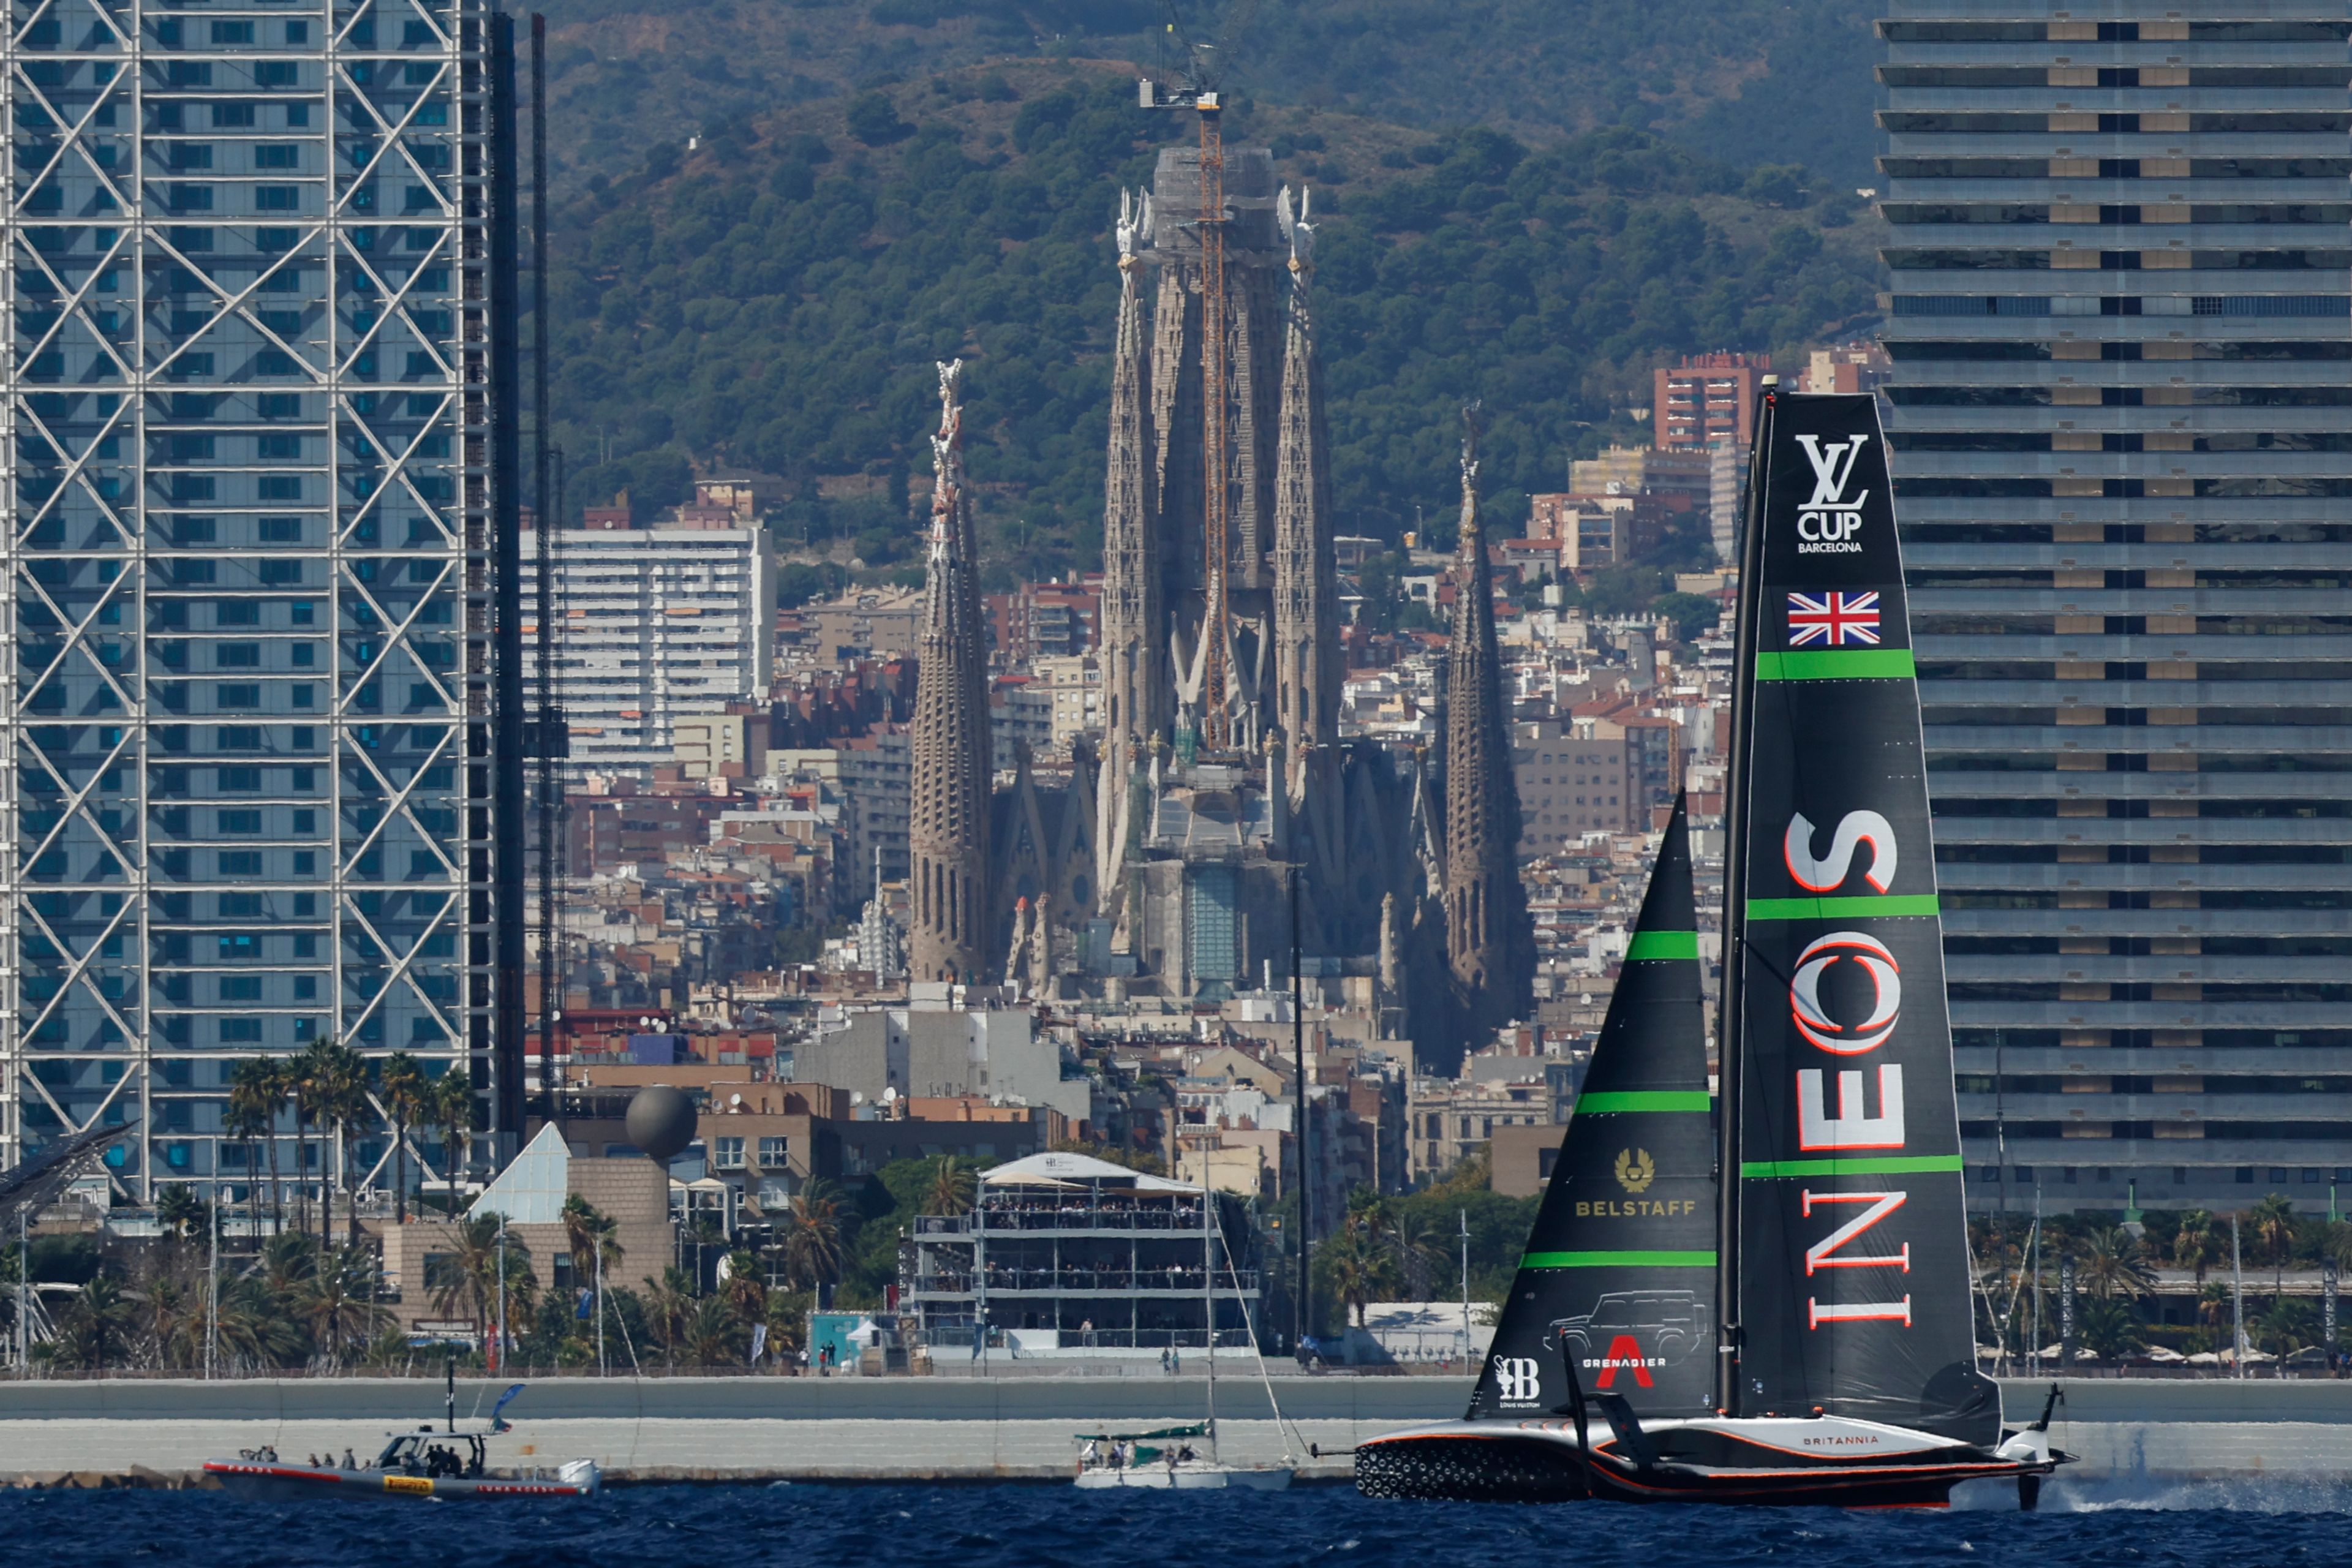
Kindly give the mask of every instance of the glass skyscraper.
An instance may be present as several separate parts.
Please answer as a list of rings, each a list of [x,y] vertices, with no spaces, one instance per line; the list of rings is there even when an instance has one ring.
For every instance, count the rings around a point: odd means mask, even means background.
[[[68,1129],[130,1119],[145,1124],[108,1156],[121,1194],[137,1200],[168,1181],[243,1189],[247,1149],[222,1136],[226,1076],[239,1058],[288,1054],[316,1035],[473,1076],[488,1125],[511,1130],[519,1104],[520,932],[495,919],[519,878],[519,726],[494,722],[511,705],[515,510],[513,119],[510,24],[474,0],[14,0],[1,68],[10,162],[0,448],[5,455],[5,679],[0,682],[0,1166]],[[388,1181],[389,1131],[355,1140],[352,1175]]]
[[[1882,24],[1881,106],[1894,467],[1913,585],[1972,1206],[2124,1207],[2242,1207],[2272,1190],[2319,1209],[2352,1173],[2352,423],[2347,5],[2293,0],[1992,6],[1977,0],[1904,0]]]

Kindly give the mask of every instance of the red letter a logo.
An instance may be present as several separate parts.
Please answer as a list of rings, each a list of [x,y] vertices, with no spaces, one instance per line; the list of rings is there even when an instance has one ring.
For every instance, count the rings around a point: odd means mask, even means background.
[[[1634,1336],[1621,1333],[1613,1338],[1602,1360],[1601,1373],[1595,1387],[1604,1390],[1612,1388],[1619,1368],[1631,1368],[1638,1386],[1647,1388],[1654,1386],[1644,1353]]]

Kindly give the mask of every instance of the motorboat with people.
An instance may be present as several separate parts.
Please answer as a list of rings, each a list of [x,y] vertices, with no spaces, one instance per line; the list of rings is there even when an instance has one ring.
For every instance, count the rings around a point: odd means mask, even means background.
[[[488,1440],[514,1429],[501,1418],[504,1407],[522,1391],[524,1384],[509,1386],[480,1428],[461,1430],[454,1415],[454,1377],[452,1373],[445,1426],[437,1428],[428,1421],[414,1429],[393,1432],[374,1458],[362,1463],[346,1449],[344,1462],[311,1456],[303,1463],[281,1458],[271,1446],[242,1450],[235,1459],[206,1459],[202,1471],[224,1489],[238,1495],[282,1500],[368,1498],[481,1500],[586,1498],[600,1490],[601,1470],[593,1459],[579,1458],[545,1469],[491,1468]]]
[[[1385,1434],[1354,1448],[1356,1485],[1367,1496],[1941,1507],[1969,1480],[2013,1481],[2024,1510],[2067,1456],[2050,1443],[2058,1389],[2031,1426],[2005,1426],[1999,1385],[1977,1371],[1953,1067],[1916,674],[1883,437],[1871,396],[1789,395],[1766,380],[1740,565],[1727,837],[1719,1087],[1712,1093],[1686,805],[1676,801],[1579,1100],[1465,1418]]]
[[[1192,1439],[1213,1443],[1213,1421],[1129,1433],[1078,1433],[1075,1439],[1082,1443],[1076,1484],[1079,1489],[1287,1489],[1295,1475],[1292,1467],[1240,1467],[1221,1462],[1193,1446]]]

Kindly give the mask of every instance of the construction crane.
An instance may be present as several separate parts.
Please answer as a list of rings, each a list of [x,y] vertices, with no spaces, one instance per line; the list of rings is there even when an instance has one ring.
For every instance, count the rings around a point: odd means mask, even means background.
[[[1202,624],[1202,742],[1208,750],[1226,750],[1232,742],[1227,691],[1226,646],[1230,612],[1228,584],[1233,466],[1229,451],[1231,420],[1228,357],[1228,298],[1225,280],[1226,234],[1230,217],[1225,205],[1223,110],[1216,45],[1194,45],[1181,28],[1172,2],[1166,6],[1163,37],[1175,37],[1183,49],[1185,66],[1176,85],[1163,88],[1149,75],[1139,80],[1139,101],[1144,109],[1193,110],[1199,127],[1199,199],[1192,225],[1200,237],[1202,310],[1203,526],[1205,608]],[[1254,0],[1246,0],[1226,20],[1228,36],[1243,26],[1255,9]]]

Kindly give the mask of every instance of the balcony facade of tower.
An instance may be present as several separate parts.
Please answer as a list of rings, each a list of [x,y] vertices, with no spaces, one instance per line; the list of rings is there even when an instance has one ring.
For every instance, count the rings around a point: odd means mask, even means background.
[[[294,1153],[291,1115],[231,1134],[231,1071],[331,1037],[376,1060],[401,1050],[476,1089],[484,1102],[474,1153],[510,1152],[522,1118],[520,734],[516,626],[517,448],[516,110],[511,18],[476,0],[439,0],[381,16],[370,6],[201,13],[83,5],[17,9],[6,67],[13,179],[0,398],[5,405],[5,673],[0,695],[0,1167],[89,1127],[138,1123],[104,1166],[117,1198],[147,1203],[167,1183],[234,1205]],[[341,1142],[354,1180],[389,1177],[394,1129],[374,1117]],[[442,1141],[409,1130],[407,1170],[448,1173]]]

